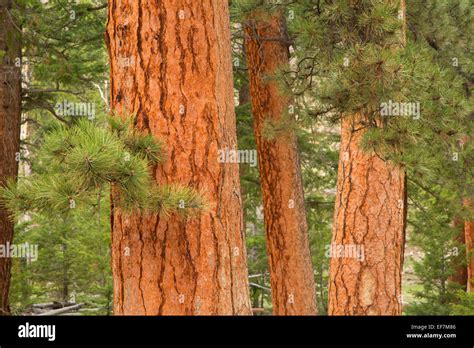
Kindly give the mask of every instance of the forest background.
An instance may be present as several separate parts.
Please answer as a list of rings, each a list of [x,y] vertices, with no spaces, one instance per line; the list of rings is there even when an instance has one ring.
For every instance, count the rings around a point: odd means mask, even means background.
[[[283,94],[292,99],[286,115],[280,122],[265,124],[264,133],[268,139],[278,138],[285,129],[293,129],[297,135],[310,247],[319,316],[327,314],[330,253],[340,147],[340,114],[357,109],[354,105],[368,96],[354,90],[369,91],[372,81],[369,73],[365,78],[367,85],[347,85],[345,79],[361,77],[376,60],[397,59],[406,67],[407,81],[399,87],[408,98],[404,100],[422,105],[420,117],[406,117],[388,122],[387,132],[368,132],[364,143],[378,149],[394,161],[405,165],[407,172],[407,233],[405,246],[401,300],[404,314],[441,315],[474,315],[474,296],[467,288],[465,275],[471,255],[465,251],[464,222],[473,220],[473,212],[466,203],[466,197],[472,197],[474,145],[470,139],[473,133],[472,88],[474,73],[472,60],[473,4],[471,0],[439,1],[416,0],[406,2],[407,43],[402,55],[388,58],[370,50],[370,40],[358,46],[365,53],[358,56],[357,45],[346,51],[331,46],[327,38],[332,35],[350,36],[351,29],[342,21],[330,28],[312,16],[320,10],[330,19],[349,15],[348,1],[285,0],[268,2],[232,0],[230,4],[235,101],[238,147],[249,155],[256,151],[247,64],[245,56],[245,23],[250,12],[283,13],[287,24],[287,37],[290,55],[289,63],[268,79],[277,80]],[[107,18],[107,5],[104,1],[22,0],[16,2],[10,13],[21,32],[22,109],[19,182],[30,180],[31,176],[50,172],[52,160],[44,157],[45,145],[51,145],[50,133],[85,121],[105,130],[111,111],[108,55],[104,35]],[[110,246],[110,197],[108,192],[98,192],[95,200],[66,211],[54,207],[35,209],[18,208],[13,243],[38,245],[38,260],[13,259],[10,304],[13,315],[30,312],[32,304],[56,301],[61,302],[86,303],[84,315],[112,315],[113,297]],[[251,303],[257,314],[272,314],[272,302],[259,169],[249,158],[239,165],[243,206]],[[376,22],[384,29],[389,26],[390,6],[376,1],[360,1],[364,5],[371,2],[373,8],[359,14],[377,34]],[[59,185],[53,178],[43,183],[44,187]],[[187,201],[197,200],[190,192],[184,192]],[[404,151],[392,151],[393,146]]]

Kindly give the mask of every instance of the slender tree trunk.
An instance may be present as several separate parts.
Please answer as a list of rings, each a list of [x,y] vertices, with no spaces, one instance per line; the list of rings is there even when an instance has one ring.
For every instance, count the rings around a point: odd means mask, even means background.
[[[288,114],[289,98],[281,93],[277,82],[268,80],[277,70],[289,63],[289,52],[286,42],[284,17],[278,14],[268,21],[252,20],[247,23],[245,44],[247,57],[254,127],[259,161],[260,175],[264,209],[264,216],[272,291],[273,311],[275,315],[311,315],[317,313],[315,286],[310,252],[302,183],[296,136],[292,130],[287,130],[272,140],[265,139],[263,133],[265,122],[282,120],[284,116]],[[281,38],[280,42],[274,38]]]
[[[236,131],[233,96],[229,18],[227,2],[210,0],[195,1],[175,0],[151,1],[123,0],[110,0],[107,33],[111,70],[111,106],[117,112],[137,113],[136,126],[164,140],[168,157],[165,165],[153,170],[158,184],[177,183],[205,190],[211,209],[196,220],[184,221],[176,216],[166,219],[159,216],[126,215],[115,207],[112,213],[112,258],[114,285],[114,314],[172,315],[251,314],[242,219],[239,174],[238,165],[218,162],[218,150],[236,149]]]
[[[16,178],[18,171],[17,153],[19,152],[20,125],[21,111],[21,73],[20,68],[14,64],[19,62],[21,54],[21,34],[15,26],[9,13],[12,7],[12,0],[0,0],[0,144],[0,185],[4,184],[6,178]],[[0,258],[0,315],[9,314],[10,310],[8,302],[9,287],[10,285],[11,259],[7,258]],[[13,224],[9,217],[9,213],[4,209],[0,207],[0,244],[5,245],[12,242],[13,232]]]
[[[474,292],[474,221],[465,222],[465,224],[466,246],[468,258],[467,277],[467,292]]]
[[[238,96],[239,102],[239,106],[247,104],[250,100],[249,93],[250,95],[248,81],[243,81],[240,87]],[[241,185],[242,208],[242,214],[244,230],[245,232],[247,227],[246,223],[248,221],[246,220],[245,201],[246,198],[245,185]],[[242,178],[247,174],[248,170],[248,166],[239,166],[239,177]]]
[[[467,292],[474,292],[474,221],[465,221],[464,224],[465,241],[466,245],[467,263]],[[471,209],[474,209],[473,204],[471,200],[465,199],[465,206]]]
[[[464,263],[456,266],[455,273],[450,277],[449,281],[459,284],[465,291],[468,281],[468,270]],[[466,241],[465,224],[467,224],[463,220],[459,218],[454,218],[453,224],[455,228],[459,229],[459,234],[456,239],[459,244],[463,246],[467,246]]]
[[[471,219],[467,219],[464,223],[464,235],[465,249],[467,257],[466,278],[465,287],[468,292],[474,291],[474,221]],[[464,199],[463,203],[465,208],[470,211],[474,211],[474,205],[472,197],[472,191],[467,189],[467,198]],[[463,151],[464,145],[472,141],[472,136],[467,134],[460,139],[461,150]],[[469,88],[466,91],[466,98],[470,98],[471,94]],[[465,172],[467,176],[469,171],[466,169]],[[464,165],[468,166],[471,164],[468,162]]]
[[[62,234],[62,238],[64,242],[61,244],[63,261],[63,271],[62,294],[62,301],[66,304],[69,300],[69,270],[70,266],[69,259],[68,247],[67,243],[68,237],[67,233],[66,228],[64,228]],[[64,222],[64,227],[66,224],[66,218],[62,221]]]

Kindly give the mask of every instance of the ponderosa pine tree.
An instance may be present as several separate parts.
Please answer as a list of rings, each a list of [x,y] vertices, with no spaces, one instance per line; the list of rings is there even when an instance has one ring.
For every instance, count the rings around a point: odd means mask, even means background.
[[[265,138],[265,128],[270,123],[280,123],[295,115],[290,111],[290,98],[282,92],[275,75],[289,64],[289,47],[284,12],[278,11],[269,15],[254,10],[245,23],[245,47],[249,79],[254,129],[259,162],[260,178],[263,200],[265,226],[272,293],[273,313],[277,315],[316,315],[317,311],[314,277],[308,239],[308,229],[305,210],[303,189],[296,134],[292,128],[287,128],[271,139]]]
[[[331,259],[329,278],[329,303],[328,314],[333,315],[396,315],[401,313],[401,277],[405,236],[406,206],[405,174],[403,168],[385,158],[368,138],[373,132],[388,133],[386,125],[393,122],[380,116],[381,104],[405,96],[401,92],[401,48],[405,43],[404,1],[373,1],[357,0],[318,2],[304,0],[291,5],[293,16],[297,16],[290,26],[290,33],[295,37],[296,55],[294,74],[297,94],[311,98],[309,113],[316,117],[327,116],[331,119],[341,121],[341,140],[332,242],[327,251]]]
[[[14,22],[11,13],[13,4],[13,0],[0,0],[0,145],[0,185],[4,185],[6,180],[10,178],[16,178],[18,170],[20,131],[21,105],[21,32]],[[10,282],[11,258],[0,257],[0,315],[9,314],[10,310],[8,300]],[[13,224],[6,209],[0,206],[0,245],[6,247],[7,243],[12,243],[13,233]]]
[[[331,260],[329,294],[329,315],[401,315],[401,276],[403,257],[406,205],[405,176],[403,170],[387,163],[375,155],[366,154],[359,145],[364,132],[357,131],[363,121],[358,115],[353,119],[345,119],[342,124],[342,137],[339,167],[338,191],[332,242],[333,250],[355,246],[363,248],[365,261],[360,262],[357,257],[338,256],[336,251]]]
[[[329,315],[400,315],[402,310],[401,301],[401,276],[404,251],[406,216],[406,187],[404,170],[382,159],[375,153],[369,153],[361,147],[364,129],[370,122],[365,114],[345,115],[342,121],[339,168],[332,245],[336,250],[341,246],[344,250],[354,245],[363,248],[364,257],[362,261],[357,258],[334,254],[331,259],[329,293]],[[401,22],[405,17],[404,0],[400,0]],[[376,126],[382,126],[382,119],[374,119]],[[354,3],[355,12],[364,10]],[[392,45],[401,45],[404,39]],[[397,35],[405,35],[403,30]]]
[[[136,128],[164,140],[166,147],[167,163],[162,167],[154,169],[153,176],[159,183],[178,183],[191,186],[206,193],[211,209],[195,221],[186,221],[176,216],[166,219],[158,215],[127,215],[113,204],[112,221],[112,249],[114,288],[114,314],[177,315],[208,314],[251,314],[242,219],[240,189],[237,163],[219,163],[219,151],[236,150],[236,132],[233,97],[230,37],[228,6],[226,1],[177,1],[145,2],[110,0],[107,33],[111,71],[111,106],[118,113],[136,114]],[[113,202],[118,198],[115,192],[111,195]]]

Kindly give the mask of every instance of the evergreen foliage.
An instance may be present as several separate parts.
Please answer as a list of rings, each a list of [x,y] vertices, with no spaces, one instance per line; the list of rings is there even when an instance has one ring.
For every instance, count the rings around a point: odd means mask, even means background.
[[[1,193],[7,207],[10,211],[25,213],[21,209],[52,213],[66,213],[77,206],[88,206],[110,185],[118,194],[114,196],[114,206],[129,211],[137,209],[147,212],[163,212],[167,214],[173,211],[179,211],[188,216],[205,205],[199,194],[189,188],[182,188],[178,186],[158,187],[153,184],[150,169],[160,158],[161,144],[151,137],[133,129],[133,123],[129,121],[121,122],[113,119],[111,129],[101,127],[86,119],[80,119],[72,128],[59,124],[45,136],[42,148],[38,154],[38,160],[48,164],[43,173],[37,173],[29,177],[27,181],[20,181],[18,185],[11,183],[4,188]]]
[[[410,292],[405,291],[404,298],[413,298],[404,308],[405,314],[440,315],[470,315],[474,313],[473,297],[451,279],[458,269],[466,266],[465,247],[457,240],[461,229],[452,222],[474,219],[474,213],[463,206],[463,200],[474,197],[474,124],[472,90],[474,74],[472,58],[473,10],[471,0],[432,1],[428,0],[407,1],[406,40],[402,40],[402,24],[397,1],[375,0],[283,0],[275,1],[235,0],[230,3],[233,24],[234,85],[243,101],[236,107],[239,149],[255,149],[251,108],[246,96],[248,85],[241,25],[257,13],[266,18],[276,11],[283,11],[288,25],[287,36],[273,39],[284,40],[290,45],[291,63],[267,79],[276,80],[290,99],[292,108],[280,121],[265,124],[265,138],[273,139],[289,128],[297,132],[313,263],[320,315],[326,314],[329,259],[326,253],[331,237],[338,158],[339,121],[350,113],[366,116],[364,148],[405,168],[408,179],[408,218],[406,272],[412,272],[415,279],[402,283]],[[112,294],[109,247],[110,191],[114,207],[129,212],[158,213],[165,217],[175,213],[187,219],[207,208],[203,194],[187,187],[156,184],[152,172],[166,161],[164,142],[135,128],[132,115],[103,116],[109,113],[107,90],[107,56],[103,36],[106,14],[105,1],[21,0],[12,15],[23,36],[23,121],[28,123],[29,133],[22,141],[21,163],[31,166],[33,174],[21,177],[18,183],[10,182],[0,193],[3,202],[18,219],[15,243],[38,244],[40,256],[36,262],[13,260],[12,306],[19,314],[34,302],[67,301],[72,296],[102,310],[97,314],[109,314]],[[249,275],[265,275],[249,280],[265,288],[270,288],[261,202],[259,169],[241,163],[240,170],[245,217]],[[381,116],[381,104],[389,102],[420,103],[420,116]],[[72,103],[93,103],[97,108],[93,119],[60,113],[56,107],[65,101]],[[271,293],[260,287],[250,286],[253,305],[271,313]]]
[[[473,212],[463,207],[463,199],[474,196],[473,147],[472,50],[469,39],[473,32],[471,1],[407,1],[407,18],[402,18],[397,1],[344,0],[340,1],[250,1],[242,0],[235,3],[235,11],[243,21],[253,12],[264,13],[280,10],[286,14],[292,51],[292,64],[279,73],[284,91],[291,94],[298,106],[298,123],[302,130],[311,127],[335,130],[341,117],[353,114],[365,115],[365,131],[363,145],[365,149],[405,168],[409,180],[408,191],[409,210],[407,247],[421,253],[421,260],[412,260],[407,256],[407,265],[414,264],[414,271],[423,290],[415,293],[415,303],[406,308],[409,314],[452,314],[451,304],[461,306],[469,302],[459,296],[459,286],[451,282],[450,278],[458,268],[466,265],[465,247],[458,242],[459,229],[453,226],[454,219],[473,220]],[[409,116],[381,116],[382,104],[390,102],[419,104],[421,114]],[[406,39],[402,40],[403,20],[407,20]],[[324,141],[318,141],[318,146],[324,146]],[[320,170],[327,174],[336,172]],[[305,192],[312,189],[305,185]]]

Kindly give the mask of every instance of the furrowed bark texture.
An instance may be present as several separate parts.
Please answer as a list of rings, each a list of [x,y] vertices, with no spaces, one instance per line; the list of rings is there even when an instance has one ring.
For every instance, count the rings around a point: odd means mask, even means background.
[[[449,279],[449,281],[454,282],[458,284],[465,290],[468,282],[468,268],[463,264],[457,266],[453,275]],[[453,222],[454,227],[459,229],[459,234],[456,239],[459,244],[467,247],[466,240],[465,225],[468,223],[459,218],[455,218]]]
[[[166,142],[167,162],[154,171],[158,184],[177,183],[204,190],[212,208],[198,219],[186,222],[175,216],[165,219],[159,216],[129,216],[114,208],[112,217],[112,249],[114,288],[114,314],[173,315],[251,314],[244,240],[238,164],[218,163],[218,150],[236,149],[236,131],[233,96],[230,43],[229,15],[226,1],[203,0],[199,1],[171,0],[156,1],[110,0],[107,32],[111,69],[111,103],[116,112],[137,113],[137,127],[146,130]]]
[[[467,291],[470,292],[474,291],[474,221],[465,221],[464,224],[465,239],[467,258]],[[474,209],[474,205],[472,200],[465,199],[465,206],[470,209]]]
[[[404,251],[406,215],[406,185],[404,171],[387,163],[376,155],[365,152],[359,146],[364,133],[356,118],[345,118],[342,123],[342,129],[336,203],[333,227],[332,249],[339,248],[345,252],[332,257],[330,265],[329,300],[329,315],[400,315],[402,310],[401,299],[401,275]],[[357,248],[361,248],[360,259],[352,252]]]
[[[252,20],[247,23],[245,45],[248,68],[253,118],[259,163],[261,187],[263,197],[264,217],[271,282],[273,309],[274,315],[311,315],[317,313],[314,277],[308,239],[308,230],[304,205],[304,199],[296,137],[292,129],[278,134],[274,140],[265,139],[263,133],[265,122],[270,120],[277,121],[287,114],[289,105],[289,98],[281,93],[278,83],[270,80],[278,69],[288,64],[289,56],[285,33],[284,17],[276,14],[271,20]]]
[[[468,259],[467,278],[468,279],[467,286],[467,291],[470,292],[474,291],[474,221],[469,221],[465,223],[466,247],[468,255]]]
[[[404,169],[383,160],[376,154],[363,151],[361,147],[361,141],[364,135],[364,124],[368,124],[364,116],[358,114],[343,118],[342,123],[335,212],[333,225],[332,250],[337,251],[331,256],[329,284],[329,315],[401,315],[402,311],[401,284],[404,253],[407,206],[406,187],[406,178]],[[406,45],[406,0],[389,0],[398,2],[402,21],[399,37],[400,46]]]
[[[15,65],[21,57],[21,34],[13,23],[9,14],[12,4],[12,0],[0,0],[0,144],[0,185],[4,185],[6,178],[16,178],[18,171],[17,153],[19,152],[20,125],[21,111],[21,74],[20,67]],[[0,258],[0,315],[9,314],[10,310],[8,301],[9,293],[11,270],[11,258]],[[13,224],[8,212],[0,206],[0,244],[5,245],[12,242],[13,234]]]

